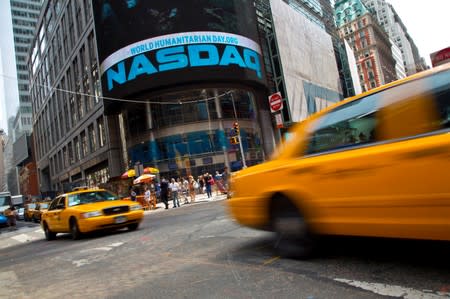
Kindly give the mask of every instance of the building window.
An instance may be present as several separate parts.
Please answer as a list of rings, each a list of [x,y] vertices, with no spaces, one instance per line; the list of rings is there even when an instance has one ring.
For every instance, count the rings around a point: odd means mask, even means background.
[[[80,135],[81,140],[82,156],[85,157],[87,156],[88,152],[87,137],[85,131],[82,131]]]
[[[80,161],[81,159],[81,151],[79,139],[78,137],[75,137],[74,141],[75,149],[75,157],[76,161]]]
[[[89,142],[91,152],[95,152],[97,149],[97,142],[94,126],[92,123],[88,128]]]
[[[102,115],[97,121],[98,130],[99,136],[99,143],[100,147],[104,147],[106,143],[106,133],[104,123],[104,119]]]

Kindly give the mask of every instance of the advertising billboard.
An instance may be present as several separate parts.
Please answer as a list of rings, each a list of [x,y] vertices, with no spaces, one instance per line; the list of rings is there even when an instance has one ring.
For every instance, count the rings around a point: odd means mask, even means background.
[[[264,85],[266,81],[263,69],[262,55],[258,37],[256,15],[252,0],[167,0],[163,1],[135,0],[93,0],[94,16],[103,92],[104,96],[120,98],[140,93],[178,86],[219,82],[234,82]]]

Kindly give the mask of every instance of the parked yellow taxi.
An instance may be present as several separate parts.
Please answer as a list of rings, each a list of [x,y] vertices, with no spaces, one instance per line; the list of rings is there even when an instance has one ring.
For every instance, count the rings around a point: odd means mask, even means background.
[[[130,230],[136,230],[142,220],[144,215],[142,206],[135,202],[120,200],[115,194],[103,189],[93,189],[81,188],[76,191],[58,196],[51,203],[47,211],[43,213],[42,218],[41,225],[45,233],[46,239],[50,240],[54,239],[57,233],[71,233],[73,239],[79,239],[83,233],[106,229],[117,229],[126,227]]]
[[[241,224],[252,228],[276,231],[275,246],[282,255],[302,257],[310,254],[316,235],[342,235],[440,240],[450,240],[450,64],[441,67],[418,74],[348,99],[313,116],[294,127],[287,142],[281,145],[277,154],[271,161],[240,171],[231,178],[232,196],[229,205],[231,215]]]

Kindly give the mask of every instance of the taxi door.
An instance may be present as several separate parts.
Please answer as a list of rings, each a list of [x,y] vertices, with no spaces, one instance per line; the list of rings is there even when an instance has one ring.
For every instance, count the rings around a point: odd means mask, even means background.
[[[446,71],[408,83],[390,92],[389,97],[385,99],[384,107],[380,111],[382,139],[387,142],[383,147],[384,159],[389,166],[383,172],[389,192],[386,196],[388,211],[383,220],[390,224],[390,232],[400,237],[450,240],[450,185],[448,181],[450,170],[450,71]]]
[[[61,217],[66,205],[65,204],[66,197],[60,197],[56,202],[55,206],[51,208],[54,208],[51,212],[50,218],[51,216],[50,225],[50,229],[55,232],[61,232],[63,231],[62,226]]]

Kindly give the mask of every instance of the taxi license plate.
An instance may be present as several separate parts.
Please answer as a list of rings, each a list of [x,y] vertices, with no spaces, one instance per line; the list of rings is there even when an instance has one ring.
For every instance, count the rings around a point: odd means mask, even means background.
[[[125,216],[117,216],[119,217],[115,217],[114,222],[115,220],[115,224],[119,224],[123,223],[127,221],[127,217]]]

